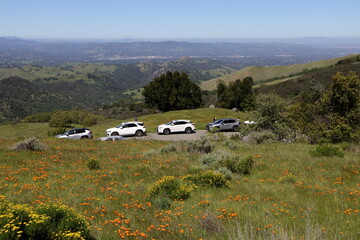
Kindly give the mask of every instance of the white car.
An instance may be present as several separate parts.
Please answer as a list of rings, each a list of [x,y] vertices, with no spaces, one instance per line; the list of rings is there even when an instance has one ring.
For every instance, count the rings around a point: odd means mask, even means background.
[[[91,139],[93,138],[91,130],[87,128],[74,128],[76,129],[72,129],[62,134],[56,135],[55,137],[63,139]]]
[[[174,120],[165,124],[159,125],[157,128],[157,133],[159,134],[163,134],[167,135],[171,133],[180,132],[184,132],[188,134],[189,134],[195,131],[195,127],[193,122],[189,120]]]
[[[136,122],[125,122],[121,124],[116,127],[110,128],[106,130],[106,136],[141,136],[145,135],[146,131],[146,129],[143,123],[144,122],[138,122],[134,121]]]

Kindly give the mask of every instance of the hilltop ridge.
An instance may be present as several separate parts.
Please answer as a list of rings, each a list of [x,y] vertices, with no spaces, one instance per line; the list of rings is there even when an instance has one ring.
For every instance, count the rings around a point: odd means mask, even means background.
[[[215,90],[217,85],[217,81],[221,80],[227,83],[250,76],[254,79],[255,85],[260,84],[265,82],[269,82],[276,79],[285,79],[292,76],[299,75],[303,74],[311,70],[315,70],[321,68],[328,67],[335,64],[340,61],[357,55],[349,55],[347,56],[341,57],[325,60],[313,62],[302,64],[297,64],[286,66],[270,66],[266,67],[254,66],[250,66],[234,72],[230,74],[225,75],[201,82],[201,88],[204,90]]]

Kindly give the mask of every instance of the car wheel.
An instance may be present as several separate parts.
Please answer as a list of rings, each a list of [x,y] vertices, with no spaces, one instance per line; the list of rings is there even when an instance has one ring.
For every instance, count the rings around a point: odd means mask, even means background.
[[[191,134],[192,133],[192,129],[189,127],[185,129],[185,131],[187,134]]]
[[[82,136],[81,139],[88,139],[88,137],[86,136]]]
[[[170,133],[170,129],[164,129],[163,133],[166,135],[169,135]]]
[[[135,133],[135,136],[139,137],[143,135],[143,132],[141,130],[137,130]]]
[[[119,136],[119,133],[117,132],[113,132],[112,131],[111,136]]]
[[[236,132],[238,131],[239,127],[240,126],[233,126],[233,131]]]

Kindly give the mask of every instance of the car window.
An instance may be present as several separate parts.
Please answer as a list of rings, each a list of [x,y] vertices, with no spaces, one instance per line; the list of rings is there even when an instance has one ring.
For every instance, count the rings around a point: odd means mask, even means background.
[[[185,121],[180,121],[179,120],[178,125],[183,125],[188,123]]]
[[[66,133],[69,135],[71,135],[75,133],[75,130],[71,130]]]
[[[228,120],[228,123],[235,123],[235,120],[231,119],[233,120]]]
[[[128,124],[124,124],[120,127],[124,128],[128,128]]]
[[[85,131],[85,129],[78,129],[77,128],[76,133],[84,133]]]
[[[224,120],[218,120],[214,123],[219,124]]]
[[[132,127],[136,127],[138,126],[134,123],[130,123],[130,125],[129,123],[127,127],[130,127],[128,128]]]
[[[165,124],[166,125],[170,125],[174,122],[172,121]]]
[[[139,126],[143,126],[145,125],[141,122],[137,123]]]
[[[224,120],[223,123],[225,124],[229,123],[229,120]]]

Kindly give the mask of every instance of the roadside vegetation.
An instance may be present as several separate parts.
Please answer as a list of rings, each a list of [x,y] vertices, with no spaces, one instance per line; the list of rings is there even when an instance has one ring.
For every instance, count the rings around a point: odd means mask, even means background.
[[[69,141],[51,138],[45,138],[41,140],[49,148],[41,151],[17,151],[10,149],[16,142],[12,140],[1,140],[0,177],[1,208],[27,205],[31,212],[49,205],[57,204],[66,205],[86,220],[85,227],[72,235],[64,230],[62,233],[79,240],[82,233],[100,239],[244,239],[359,239],[358,225],[359,211],[359,147],[355,145],[336,145],[345,154],[341,157],[336,154],[327,157],[311,154],[319,151],[316,146],[298,143],[286,144],[264,144],[256,145],[244,144],[237,140],[216,141],[212,136],[201,142],[170,144],[165,142],[132,140],[116,142],[80,141]],[[9,229],[4,225],[16,216],[5,214],[0,217],[0,232]],[[39,230],[52,224],[45,221],[44,225],[31,226]],[[24,232],[32,232],[24,225],[18,225],[23,227]],[[211,149],[204,153],[201,149]],[[17,231],[17,235],[22,236],[22,232]],[[47,213],[51,217],[54,211]],[[188,151],[189,147],[197,150]]]

